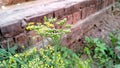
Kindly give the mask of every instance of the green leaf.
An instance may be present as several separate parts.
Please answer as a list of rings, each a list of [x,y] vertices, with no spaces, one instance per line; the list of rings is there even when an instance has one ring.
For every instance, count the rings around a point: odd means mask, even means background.
[[[118,46],[120,46],[120,41],[117,42]]]
[[[96,37],[93,41],[95,42],[93,43],[96,43],[100,40],[97,38]]]
[[[5,56],[7,52],[5,49],[0,49],[0,54],[1,56]]]
[[[45,15],[44,17],[44,22],[48,21],[47,20],[47,17]]]
[[[120,64],[116,65],[115,64],[115,68],[120,68]]]
[[[114,48],[120,50],[120,46],[117,46]]]
[[[8,52],[13,53],[11,54],[15,54],[15,50],[16,51],[18,47],[16,46],[12,46],[14,47],[9,48]]]
[[[90,49],[87,47],[85,47],[84,51],[89,55],[90,55]]]
[[[91,38],[87,37],[86,35],[85,38],[86,43],[90,43],[91,42]]]

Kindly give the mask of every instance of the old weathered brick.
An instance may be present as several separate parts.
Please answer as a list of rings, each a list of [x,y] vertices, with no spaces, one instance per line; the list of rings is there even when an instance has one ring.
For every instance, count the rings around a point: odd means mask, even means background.
[[[112,4],[114,3],[112,2],[116,0],[110,0],[109,3]]]
[[[96,1],[97,0],[90,0],[89,4],[90,2],[90,5],[95,5]]]
[[[86,7],[82,9],[82,19],[86,18],[86,14],[87,8]]]
[[[59,19],[63,17],[65,14],[64,9],[59,9],[58,11],[57,9],[54,13],[55,17]]]
[[[94,14],[92,13],[96,12],[95,9],[95,5],[90,5],[90,14]]]
[[[101,4],[102,1],[101,0],[97,0],[96,7],[96,8],[98,12],[101,8],[102,10],[102,2]]]
[[[27,23],[31,22],[38,23],[39,22],[43,22],[41,23],[45,22],[43,21],[45,14],[41,15],[35,15],[28,17],[25,18],[26,22],[29,22]]]
[[[101,7],[104,8],[104,0],[101,0]]]
[[[53,12],[49,13],[45,15],[47,18],[53,18]]]
[[[73,7],[74,9],[74,5],[72,4],[68,5],[66,5],[65,10],[65,15],[68,15],[73,13],[74,12]]]
[[[73,18],[72,14],[70,15],[68,15],[67,18],[67,22],[68,24],[72,24],[73,22]]]
[[[108,5],[112,4],[111,1],[112,0],[109,0],[108,3]]]
[[[74,12],[75,12],[79,11],[80,7],[80,3],[78,3],[74,5],[73,8]]]
[[[80,15],[80,19],[82,19],[82,9],[79,9]]]
[[[28,41],[30,45],[33,44],[35,44],[41,41],[42,39],[40,35],[39,35],[34,31],[30,31],[27,33],[28,37]]]
[[[91,6],[87,7],[86,8],[86,17],[90,15],[91,8],[89,7]]]
[[[73,14],[73,24],[77,23],[78,20],[79,22],[80,18],[80,12],[79,11],[74,13]]]
[[[105,6],[108,6],[109,2],[108,0],[105,0]]]
[[[118,2],[118,0],[112,0],[113,3]]]
[[[80,3],[80,8],[82,8],[86,7],[89,1],[84,1]]]
[[[2,26],[1,28],[1,32],[4,37],[11,37],[16,35],[22,32],[23,32],[22,25],[21,27],[22,23],[21,21],[15,21],[15,23],[9,25],[9,24],[5,26]]]
[[[19,46],[20,47],[24,46],[22,45],[27,46],[28,41],[27,43],[27,37],[25,33],[22,33],[16,36],[15,37],[15,41]]]
[[[101,10],[102,8],[102,1],[100,0],[98,2],[98,10]]]

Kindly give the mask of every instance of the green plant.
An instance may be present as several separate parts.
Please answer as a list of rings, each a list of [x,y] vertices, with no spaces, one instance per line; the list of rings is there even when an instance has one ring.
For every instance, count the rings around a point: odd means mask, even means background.
[[[116,64],[120,63],[120,61],[117,60],[120,60],[120,54],[119,56],[120,52],[120,33],[118,32],[112,32],[114,33],[110,33],[109,36],[111,41],[109,47],[110,45],[109,52],[110,50],[109,54],[111,57],[114,63],[115,64]],[[112,53],[112,51],[113,51],[113,52]]]
[[[0,62],[0,68],[55,68],[55,64],[54,62],[56,61],[57,68],[90,68],[88,62],[90,61],[84,61],[80,60],[78,56],[72,51],[69,49],[65,47],[60,46],[59,49],[60,50],[56,52],[57,60],[53,59],[55,58],[55,51],[53,46],[48,45],[45,49],[41,48],[40,50],[36,50],[36,48],[31,49],[26,51],[22,53],[15,54],[14,56],[10,56],[8,59],[1,61]]]
[[[87,41],[86,46],[84,50],[85,50],[85,51],[88,55],[92,62],[94,58],[95,60],[95,64],[96,62],[100,63],[100,65],[104,66],[105,62],[107,62],[109,60],[108,56],[107,56],[105,51],[107,50],[106,45],[106,44],[99,39],[98,38],[94,39],[93,39],[86,37],[85,36],[86,43]]]
[[[43,38],[41,39],[46,39],[55,46],[55,60],[57,60],[56,54],[58,49],[58,46],[61,45],[61,39],[63,35],[71,31],[70,30],[69,28],[65,28],[69,26],[65,24],[66,20],[67,19],[64,19],[56,23],[55,23],[56,19],[57,18],[46,19],[48,18],[44,17],[44,24],[39,23],[36,25],[32,24],[34,23],[29,23],[27,28],[26,29],[34,30],[35,31],[39,34],[41,34],[39,35]],[[56,28],[55,25],[56,24],[60,26],[62,27],[59,29]],[[56,65],[56,61],[54,62],[55,64],[55,68],[58,67]],[[45,47],[44,42],[43,40],[43,47]],[[48,38],[51,38],[52,40],[51,42]]]
[[[54,59],[52,60],[56,60],[54,62],[54,68],[59,68],[59,66],[57,64],[57,58],[58,60],[57,55],[58,52],[62,52],[61,55],[62,55],[62,59],[65,60],[67,60],[65,61],[69,63],[62,63],[65,64],[65,68],[74,68],[76,66],[78,67],[76,68],[80,68],[77,66],[79,66],[81,65],[82,67],[79,57],[77,57],[77,55],[71,51],[66,48],[62,47],[61,46],[61,41],[63,36],[71,31],[70,28],[72,26],[65,23],[66,21],[66,19],[64,19],[58,22],[56,22],[56,18],[46,19],[48,18],[44,17],[44,22],[43,24],[39,23],[36,25],[33,24],[35,23],[29,23],[27,28],[25,29],[32,30],[36,31],[39,35],[40,33],[40,36],[43,38],[41,39],[46,39],[51,43],[52,43],[52,44],[54,47],[54,53],[55,51]],[[58,26],[60,26],[59,30],[56,26],[57,25]],[[44,42],[43,40],[43,47],[45,47]],[[51,40],[47,39],[49,38],[51,38]]]
[[[85,53],[87,54],[91,61],[95,63],[96,64],[97,62],[97,64],[100,68],[104,67],[109,68],[113,68],[114,66],[115,65],[119,63],[120,63],[120,61],[117,60],[120,60],[119,55],[118,53],[119,53],[120,53],[120,49],[119,50],[120,46],[120,34],[118,33],[110,33],[109,35],[110,41],[108,46],[103,40],[96,38],[92,39],[94,38],[89,37],[85,37],[86,43],[86,45],[84,49]],[[117,49],[119,51],[117,54],[116,52]]]
[[[0,46],[0,61],[3,60],[7,59],[11,56],[15,54],[17,49],[17,45],[13,45],[11,48],[9,42],[7,42],[6,46],[8,47],[4,48],[4,47],[1,43]]]
[[[44,44],[44,40],[43,43],[43,48],[42,48],[39,50],[38,50],[35,48],[28,50],[22,53],[18,53],[11,55],[7,58],[0,61],[0,68],[90,68],[89,63],[89,61],[85,61],[81,60],[80,59],[77,55],[77,54],[73,52],[73,51],[69,49],[64,46],[61,45],[61,40],[64,34],[66,34],[70,32],[70,25],[66,25],[65,23],[66,19],[59,21],[61,22],[54,23],[55,21],[55,19],[48,19],[48,21],[46,17],[44,18],[45,22],[44,24],[37,23],[39,24],[35,25],[33,24],[35,23],[29,23],[27,28],[25,29],[33,30],[37,32],[42,38],[43,39],[47,39],[51,44],[52,42],[52,44],[45,46]],[[60,26],[62,27],[60,29],[56,28],[55,24],[59,25]],[[51,40],[48,39],[51,38]]]

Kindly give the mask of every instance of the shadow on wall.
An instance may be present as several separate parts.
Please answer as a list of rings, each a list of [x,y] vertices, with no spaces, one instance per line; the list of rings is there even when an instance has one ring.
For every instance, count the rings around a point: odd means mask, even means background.
[[[23,2],[32,1],[36,1],[34,0],[0,0],[0,6],[5,5],[10,5],[19,3]]]

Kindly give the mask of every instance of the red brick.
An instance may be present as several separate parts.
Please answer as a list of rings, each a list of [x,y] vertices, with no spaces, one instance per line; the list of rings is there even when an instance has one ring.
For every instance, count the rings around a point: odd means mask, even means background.
[[[61,26],[58,24],[56,23],[61,22],[59,21],[63,19],[60,19],[56,21],[55,26],[56,29],[59,29],[63,26]]]
[[[99,5],[101,4],[99,0],[96,0],[96,4],[95,5],[96,11],[99,11]]]
[[[89,4],[90,2],[90,5],[95,5],[96,1],[97,0],[90,0]]]
[[[80,19],[82,19],[82,9],[79,9],[80,15]]]
[[[73,24],[77,23],[78,20],[79,22],[80,18],[80,12],[77,12],[73,13]]]
[[[104,8],[104,0],[101,0],[101,7]]]
[[[98,11],[102,9],[102,5],[103,5],[101,0],[97,1],[98,3],[97,7],[98,5]]]
[[[28,41],[30,45],[33,44],[35,44],[41,41],[42,39],[40,35],[39,35],[34,31],[30,31],[27,33],[28,37]]]
[[[65,15],[64,9],[60,9],[54,12],[56,18],[60,19],[61,18]]]
[[[27,17],[25,18],[26,22],[29,22],[27,23],[32,22],[36,23],[40,22],[44,22],[43,19],[45,15],[32,15],[34,16]]]
[[[38,17],[32,17],[34,16],[25,18],[26,22],[29,22],[27,23],[31,22],[35,22],[37,18]]]
[[[67,16],[64,16],[60,19],[63,20],[65,18],[67,18]]]
[[[15,41],[19,46],[20,47],[24,45],[25,46],[27,46],[27,37],[25,33],[22,33],[16,36],[15,37]]]
[[[109,3],[112,4],[113,4],[113,0],[110,0]]]
[[[86,8],[86,17],[90,15],[91,8],[89,7],[91,6],[87,7]]]
[[[22,25],[21,26],[22,22],[20,21],[18,21],[14,23],[9,25],[3,26],[1,28],[1,32],[4,37],[12,37],[22,32],[23,32]]]
[[[53,12],[51,13],[49,13],[45,15],[47,18],[53,18]]]
[[[86,18],[86,14],[87,8],[86,7],[82,9],[82,19]]]
[[[108,3],[108,5],[112,4],[111,0],[109,0]]]
[[[14,45],[15,44],[13,38],[9,38],[6,40],[4,40],[1,42],[3,47],[6,48],[9,46],[10,47]]]
[[[80,3],[78,3],[74,5],[73,8],[74,12],[75,12],[79,11],[80,7]]]
[[[109,2],[108,0],[105,0],[105,7],[108,6]]]
[[[94,13],[95,11],[95,5],[90,5],[90,15]]]
[[[89,7],[91,4],[90,0],[88,1],[86,1],[85,5],[86,3],[86,7]]]
[[[89,1],[84,1],[80,3],[80,8],[82,8],[86,7]]]
[[[72,14],[70,15],[68,15],[67,18],[67,22],[68,24],[72,24],[73,22],[73,18]]]
[[[40,22],[43,23],[44,22],[43,18],[44,20],[44,15],[40,16],[39,16],[35,19],[37,20],[33,22],[38,23]]]
[[[117,2],[119,0],[112,0],[113,3]]]
[[[73,8],[74,10],[74,5],[67,5],[65,8],[65,15],[69,15],[73,13],[74,12]]]

